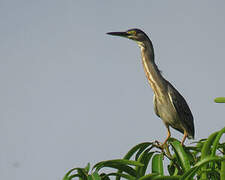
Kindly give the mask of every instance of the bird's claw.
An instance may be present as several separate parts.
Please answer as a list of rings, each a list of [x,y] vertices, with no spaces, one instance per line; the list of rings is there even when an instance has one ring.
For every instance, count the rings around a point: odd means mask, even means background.
[[[162,150],[163,152],[164,150],[168,145],[166,144],[168,143],[161,143],[158,141],[156,139],[154,143],[155,147],[156,147]]]

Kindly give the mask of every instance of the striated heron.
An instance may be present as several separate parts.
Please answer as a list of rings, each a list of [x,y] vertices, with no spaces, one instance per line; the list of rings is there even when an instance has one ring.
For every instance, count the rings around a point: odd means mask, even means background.
[[[152,43],[148,36],[140,29],[131,29],[124,32],[110,32],[106,34],[115,36],[119,36],[127,38],[136,41],[139,47],[141,48],[142,62],[146,76],[151,87],[152,87],[154,94],[153,100],[154,106],[154,110],[157,116],[162,119],[168,131],[168,134],[165,140],[161,146],[164,146],[171,135],[170,130],[170,126],[175,129],[184,134],[181,143],[183,145],[186,138],[194,138],[194,126],[193,117],[189,107],[187,103],[181,94],[174,88],[170,82],[169,82],[163,77],[155,63],[154,56],[154,51]]]

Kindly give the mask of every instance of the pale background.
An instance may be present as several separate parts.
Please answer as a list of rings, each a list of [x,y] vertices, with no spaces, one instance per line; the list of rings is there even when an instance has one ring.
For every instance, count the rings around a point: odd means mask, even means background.
[[[224,127],[224,104],[217,104],[212,101],[216,96],[225,96],[225,1],[196,0],[188,1],[173,0],[169,1],[154,1],[146,0],[140,1],[60,0],[0,0],[0,137],[0,179],[9,180],[31,179],[36,180],[60,180],[69,169],[75,167],[83,167],[89,162],[93,165],[98,161],[117,158],[121,158],[131,147],[141,142],[158,140],[163,141],[166,136],[166,129],[161,121],[153,112],[152,97],[153,93],[148,84],[143,71],[140,56],[140,50],[134,42],[121,38],[109,36],[104,33],[111,31],[122,31],[131,28],[140,28],[146,32],[152,40],[155,50],[156,62],[166,78],[180,91],[189,104],[195,118],[196,140],[207,137],[211,133]],[[172,130],[173,137],[181,139],[182,135]],[[186,141],[187,145],[192,141]]]

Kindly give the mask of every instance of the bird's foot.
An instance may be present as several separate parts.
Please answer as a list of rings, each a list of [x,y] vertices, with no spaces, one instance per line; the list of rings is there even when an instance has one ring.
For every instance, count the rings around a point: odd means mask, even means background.
[[[169,149],[169,145],[165,142],[164,143],[160,143],[160,142],[156,140],[154,143],[154,146],[157,148],[161,149],[162,154],[169,158],[170,159],[172,159],[173,158],[171,154]]]
[[[166,143],[160,143],[160,142],[156,140],[154,143],[155,147],[156,147],[162,150],[163,152],[164,150],[164,149],[168,147],[168,144]]]

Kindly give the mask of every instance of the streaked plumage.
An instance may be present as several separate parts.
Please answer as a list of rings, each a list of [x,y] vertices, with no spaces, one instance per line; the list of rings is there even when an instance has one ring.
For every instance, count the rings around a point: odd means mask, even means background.
[[[164,145],[167,141],[171,134],[169,128],[170,126],[175,129],[184,134],[181,144],[183,144],[187,136],[189,138],[194,138],[194,126],[193,117],[191,112],[185,100],[182,96],[161,74],[154,60],[154,51],[153,46],[151,41],[146,34],[142,31],[138,29],[131,29],[125,32],[111,32],[106,34],[124,37],[136,41],[141,49],[142,61],[143,66],[147,79],[153,90],[154,94],[153,102],[154,104],[154,108],[156,115],[160,117],[163,121],[168,130],[168,135],[166,139],[163,144]]]

